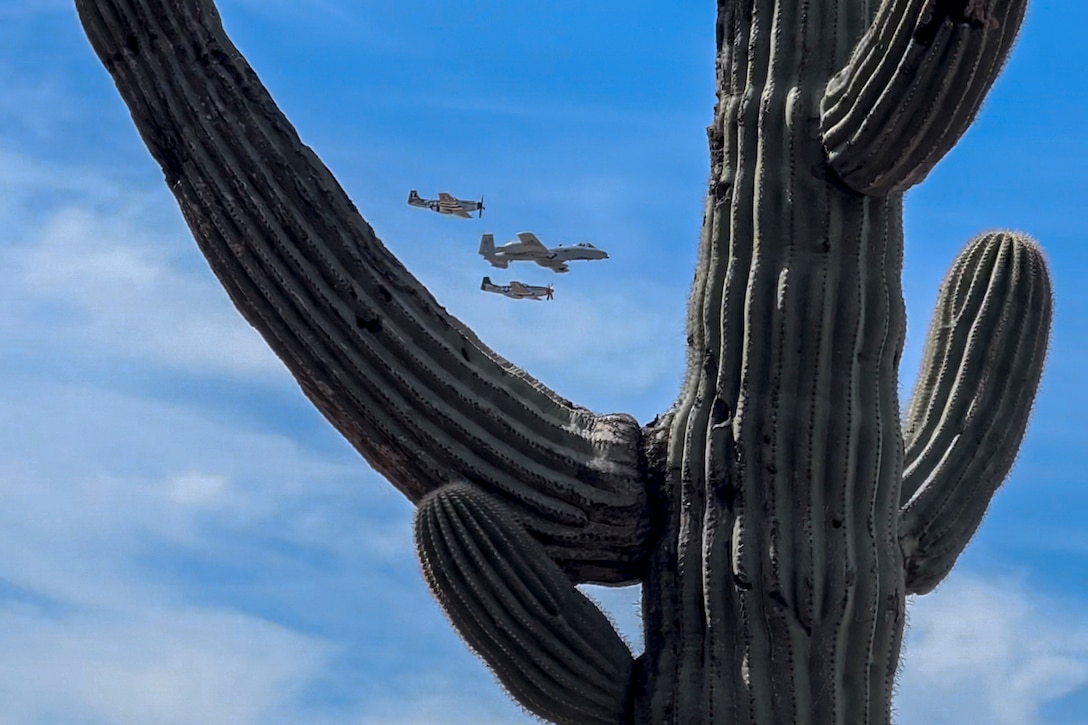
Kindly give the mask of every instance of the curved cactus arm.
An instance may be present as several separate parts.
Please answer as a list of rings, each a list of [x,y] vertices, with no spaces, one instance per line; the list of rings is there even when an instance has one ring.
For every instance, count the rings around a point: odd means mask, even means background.
[[[629,415],[598,416],[563,399],[488,349],[473,333],[439,306],[425,288],[386,250],[329,171],[299,137],[225,33],[212,0],[77,0],[76,7],[92,46],[112,76],[148,148],[159,164],[204,255],[236,306],[285,363],[308,397],[377,470],[414,502],[443,480],[466,478],[519,507],[529,528],[570,575],[582,581],[620,582],[635,578],[646,532],[645,498],[638,461],[639,426]]]
[[[1043,253],[1032,239],[1015,233],[995,232],[976,237],[959,255],[942,286],[925,348],[921,373],[908,409],[904,430],[906,450],[899,527],[900,544],[905,556],[908,593],[927,593],[949,572],[981,521],[992,496],[1010,470],[1026,428],[1044,365],[1052,311],[1050,282]]]
[[[633,662],[630,651],[602,612],[573,585],[534,540],[528,536],[512,511],[470,484],[452,483],[437,490],[420,501],[415,518],[415,539],[425,578],[458,633],[488,665],[511,695],[532,713],[553,722],[613,724],[624,721],[629,708],[628,692]]]
[[[1012,46],[1026,10],[1027,0],[883,0],[874,20],[854,50],[846,67],[831,79],[821,103],[821,133],[830,164],[844,183],[860,193],[876,195],[902,191],[921,181],[967,130],[998,74]]]

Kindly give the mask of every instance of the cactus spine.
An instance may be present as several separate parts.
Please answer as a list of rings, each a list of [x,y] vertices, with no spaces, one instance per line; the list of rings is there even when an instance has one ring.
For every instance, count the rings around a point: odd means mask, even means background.
[[[917,387],[902,431],[896,385],[905,327],[900,281],[902,252],[901,193],[923,178],[968,127],[1011,48],[1026,0],[718,0],[717,110],[709,132],[711,174],[688,322],[689,369],[677,404],[642,430],[626,415],[595,415],[564,400],[494,353],[453,317],[387,252],[326,168],[298,136],[225,34],[211,0],[75,0],[87,36],[116,83],[210,265],[243,315],[262,333],[313,402],[365,458],[417,505],[416,540],[426,579],[456,628],[524,707],[555,722],[888,723],[907,593],[930,591],[952,568],[1013,462],[1042,370],[1050,319],[1050,285],[1039,248],[1023,235],[1001,232],[980,236],[960,255],[942,289]],[[643,582],[646,650],[636,660],[574,584]]]

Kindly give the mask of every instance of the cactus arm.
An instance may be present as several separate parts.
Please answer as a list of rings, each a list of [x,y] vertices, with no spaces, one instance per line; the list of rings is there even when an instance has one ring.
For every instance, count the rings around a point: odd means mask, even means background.
[[[468,479],[518,508],[530,530],[568,574],[580,581],[623,582],[636,577],[646,534],[645,497],[639,463],[640,428],[629,415],[598,416],[559,397],[486,347],[474,334],[446,312],[383,246],[329,171],[299,137],[224,32],[212,0],[77,0],[76,7],[94,50],[110,72],[145,143],[162,168],[197,243],[237,308],[284,362],[308,397],[374,468],[414,502],[445,480]]]
[[[1022,235],[999,232],[978,236],[958,257],[941,288],[937,308],[925,347],[921,374],[909,407],[905,426],[906,462],[901,492],[900,543],[905,555],[908,592],[925,593],[933,589],[947,574],[979,524],[993,494],[1009,472],[1026,429],[1045,360],[1051,316],[1051,289],[1045,261],[1037,243]]]
[[[972,122],[1011,49],[1026,10],[1027,0],[883,0],[874,20],[854,50],[847,65],[830,80],[821,104],[821,134],[831,167],[846,184],[858,192],[873,195],[905,190],[921,181],[958,140]]]
[[[633,662],[630,651],[602,612],[574,586],[517,521],[517,517],[494,498],[466,483],[451,483],[422,499],[416,511],[415,537],[425,579],[459,634],[485,661],[512,696],[532,713],[553,722],[608,725],[625,721],[628,710],[628,692]]]

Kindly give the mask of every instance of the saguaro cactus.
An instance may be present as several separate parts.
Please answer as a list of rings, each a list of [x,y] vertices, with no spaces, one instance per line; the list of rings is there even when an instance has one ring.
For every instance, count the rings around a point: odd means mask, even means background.
[[[963,250],[942,288],[918,383],[901,429],[896,381],[906,322],[901,293],[901,193],[923,177],[969,126],[1008,52],[1024,13],[1025,0],[718,0],[717,104],[709,135],[711,174],[688,322],[688,371],[676,405],[642,429],[629,415],[597,415],[563,400],[493,352],[440,306],[384,248],[326,168],[301,141],[222,29],[212,0],[75,0],[87,36],[116,83],[208,261],[240,311],[283,360],[311,400],[372,465],[417,505],[416,539],[426,579],[456,628],[526,709],[558,723],[888,723],[907,593],[929,591],[946,575],[972,535],[1016,455],[1043,366],[1051,313],[1049,280],[1039,247],[1021,234],[983,234]],[[646,650],[636,659],[575,583],[643,583]]]

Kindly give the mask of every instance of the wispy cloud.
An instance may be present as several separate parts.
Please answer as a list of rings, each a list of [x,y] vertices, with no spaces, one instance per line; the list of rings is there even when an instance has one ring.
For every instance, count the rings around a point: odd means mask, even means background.
[[[0,209],[0,214],[13,238],[0,249],[0,304],[9,312],[0,319],[0,329],[10,346],[60,357],[90,355],[101,359],[134,360],[192,371],[270,377],[279,373],[282,367],[253,330],[241,320],[210,273],[193,264],[196,257],[175,218],[164,224],[140,204],[133,204],[131,194],[122,201],[115,188],[78,175],[68,176],[8,154],[0,157],[0,176],[4,187],[21,190]],[[37,206],[35,189],[49,190],[55,203],[43,210]],[[66,203],[56,205],[57,196],[68,196]]]
[[[1044,707],[1088,687],[1088,616],[1077,603],[1051,598],[1014,580],[988,580],[957,574],[931,595],[913,600],[909,613],[909,626],[897,700],[898,721],[904,725],[982,722],[998,725],[1032,725],[1045,722]]]
[[[74,722],[110,725],[191,725],[248,725],[291,722],[283,710],[298,714],[294,699],[325,662],[330,645],[265,621],[232,612],[180,607],[133,607],[119,611],[83,613],[61,617],[46,616],[27,606],[0,604],[0,627],[5,633],[4,653],[0,658],[0,720],[22,723]]]
[[[409,691],[380,693],[375,692],[357,721],[358,725],[476,725],[480,723],[491,725],[516,725],[540,721],[525,713],[504,694],[497,682],[488,674],[477,672],[459,676],[450,672],[425,672],[418,673]]]
[[[0,426],[6,450],[0,466],[0,627],[6,634],[0,657],[0,720],[24,723],[71,721],[76,712],[88,723],[308,723],[306,691],[324,678],[347,637],[338,608],[343,601],[384,616],[352,578],[369,579],[368,570],[396,559],[415,580],[406,505],[388,487],[359,485],[362,468],[347,451],[339,464],[308,453],[281,436],[244,431],[190,407],[98,390],[24,380],[0,390]],[[289,621],[325,623],[301,628],[274,622],[275,614]]]

